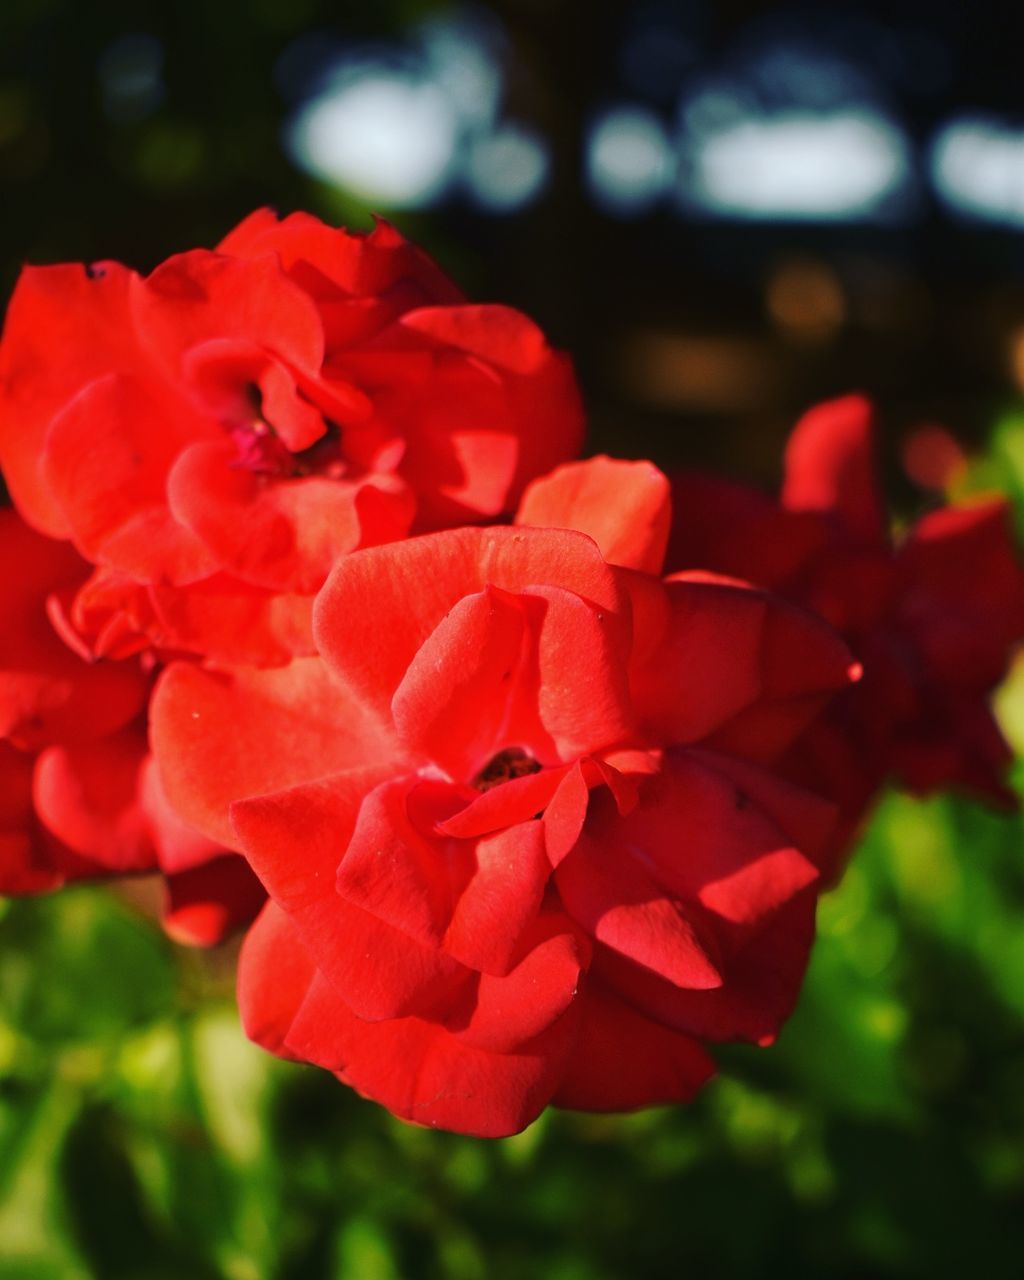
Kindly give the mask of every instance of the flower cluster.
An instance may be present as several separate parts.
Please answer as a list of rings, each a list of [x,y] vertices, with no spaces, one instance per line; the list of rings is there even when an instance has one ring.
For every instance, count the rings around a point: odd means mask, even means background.
[[[877,484],[871,404],[861,396],[850,396],[814,408],[798,423],[787,446],[783,487],[778,500],[714,476],[683,472],[673,478],[673,497],[683,517],[675,523],[668,559],[671,566],[694,564],[753,580],[824,617],[840,632],[864,666],[863,680],[836,699],[780,763],[783,774],[833,801],[839,814],[832,840],[831,876],[839,871],[865,816],[888,776],[920,795],[953,786],[1005,808],[1016,802],[1003,777],[1012,755],[991,712],[989,700],[1024,632],[1024,580],[1014,554],[1007,503],[991,499],[931,510],[894,541]]]
[[[890,774],[921,791],[958,783],[1004,802],[1006,750],[986,703],[1024,629],[1024,584],[998,503],[932,512],[894,547],[874,480],[868,406],[855,397],[813,410],[793,434],[780,502],[724,481],[603,457],[580,461],[582,410],[570,366],[525,316],[504,306],[469,304],[430,260],[384,222],[362,236],[260,211],[213,250],[182,253],[143,277],[116,263],[25,269],[11,302],[0,351],[0,462],[15,508],[0,512],[7,618],[0,644],[0,893],[36,893],[75,880],[157,872],[166,882],[165,926],[176,939],[208,945],[244,926],[237,994],[247,1034],[275,1054],[320,1065],[406,1120],[491,1137],[517,1132],[549,1105],[605,1111],[688,1099],[714,1071],[708,1045],[737,1038],[767,1045],[795,1004],[813,940],[817,895],[836,876],[869,804]]]

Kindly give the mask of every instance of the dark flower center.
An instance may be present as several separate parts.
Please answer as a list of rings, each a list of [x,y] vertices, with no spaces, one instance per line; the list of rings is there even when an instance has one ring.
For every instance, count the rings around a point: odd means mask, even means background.
[[[316,475],[337,479],[344,475],[348,469],[344,457],[340,430],[334,423],[328,423],[325,434],[306,449],[296,452],[290,451],[270,425],[260,418],[252,422],[231,428],[230,433],[237,451],[235,466],[263,475],[281,478],[295,478]]]
[[[518,747],[510,747],[496,754],[473,780],[471,785],[482,792],[514,779],[542,771],[542,765],[525,750]]]
[[[277,476],[290,474],[292,456],[284,444],[268,425],[260,419],[249,424],[232,427],[229,432],[238,453],[233,466],[260,474]]]

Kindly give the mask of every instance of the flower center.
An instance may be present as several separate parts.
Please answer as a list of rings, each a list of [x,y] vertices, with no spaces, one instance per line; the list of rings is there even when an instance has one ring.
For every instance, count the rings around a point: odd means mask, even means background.
[[[233,466],[264,475],[287,475],[291,473],[291,454],[281,440],[264,421],[257,419],[250,423],[231,427],[229,433],[237,451],[237,456]]]
[[[334,480],[344,475],[348,469],[343,452],[340,427],[328,421],[324,435],[304,450],[294,452],[290,450],[270,424],[261,417],[255,415],[250,421],[229,427],[229,434],[236,448],[235,467],[262,475],[280,478],[297,478],[320,474]]]
[[[542,771],[542,765],[525,750],[518,747],[510,747],[496,754],[482,770],[474,778],[471,785],[482,792],[514,779]]]

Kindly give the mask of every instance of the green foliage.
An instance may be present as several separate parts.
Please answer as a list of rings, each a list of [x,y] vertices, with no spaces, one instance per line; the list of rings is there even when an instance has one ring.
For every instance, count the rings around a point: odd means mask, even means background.
[[[1024,410],[1017,408],[1004,412],[993,431],[990,447],[984,455],[974,459],[957,488],[965,494],[990,493],[1002,493],[1009,497],[1014,506],[1018,537],[1024,540]]]

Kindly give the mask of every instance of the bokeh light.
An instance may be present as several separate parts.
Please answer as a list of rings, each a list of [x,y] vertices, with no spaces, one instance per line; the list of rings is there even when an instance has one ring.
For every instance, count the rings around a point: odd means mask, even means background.
[[[675,166],[675,159],[667,130],[655,113],[639,105],[626,105],[606,110],[591,125],[585,145],[585,164],[589,190],[596,203],[610,212],[621,215],[643,214],[663,198],[670,186]]]
[[[446,94],[463,125],[485,129],[493,124],[500,108],[503,85],[501,61],[504,50],[503,32],[497,20],[483,11],[466,9],[427,20],[417,29],[418,44],[424,58],[426,75]]]
[[[297,162],[315,175],[345,187],[363,197],[397,207],[413,207],[431,204],[444,190],[449,180],[457,142],[457,120],[450,101],[436,85],[411,74],[371,63],[342,73],[331,87],[300,111],[289,132],[289,144]]]
[[[761,118],[742,119],[714,130],[697,141],[681,189],[681,199],[689,207],[738,218],[853,221],[893,216],[893,200],[906,191],[911,170],[910,150],[899,130],[881,116],[867,111],[850,111],[821,116],[792,110]]]
[[[834,337],[845,321],[847,310],[843,287],[836,273],[823,261],[805,257],[797,257],[781,263],[773,272],[767,284],[766,295],[767,310],[774,323],[789,337],[799,342],[822,343]]]
[[[549,143],[526,123],[502,117],[504,36],[499,21],[480,10],[458,9],[420,22],[404,41],[369,49],[324,48],[321,42],[298,41],[283,60],[279,75],[288,87],[309,86],[288,131],[289,152],[300,167],[329,183],[372,204],[398,209],[429,206],[443,197],[465,196],[483,213],[506,216],[538,200],[547,185],[551,165]]]
[[[163,71],[163,47],[156,37],[142,32],[119,37],[106,48],[100,58],[98,70],[105,112],[113,121],[121,123],[139,120],[151,114],[160,104],[164,96]]]
[[[550,164],[548,146],[536,132],[514,123],[508,123],[478,137],[470,143],[464,166],[464,183],[478,205],[493,213],[512,213],[532,203],[542,192],[548,179]]]
[[[961,215],[1024,228],[1024,129],[1016,128],[996,119],[968,116],[949,122],[939,130],[931,149],[930,164],[932,179],[939,197],[948,208]]]

